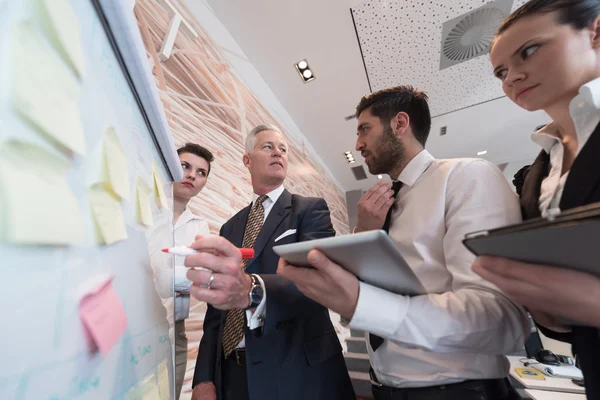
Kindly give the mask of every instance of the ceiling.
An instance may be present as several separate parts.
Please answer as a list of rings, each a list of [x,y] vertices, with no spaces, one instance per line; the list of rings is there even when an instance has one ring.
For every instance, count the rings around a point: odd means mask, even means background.
[[[354,151],[356,120],[345,121],[344,117],[352,114],[361,96],[370,92],[369,81],[373,90],[401,84],[411,84],[429,94],[434,125],[426,148],[436,157],[475,157],[478,151],[488,150],[484,157],[497,164],[520,160],[533,159],[539,150],[529,141],[529,135],[535,127],[549,120],[543,113],[528,113],[518,108],[503,96],[499,82],[493,77],[487,54],[440,71],[440,50],[442,39],[442,24],[486,3],[480,0],[369,0],[359,3],[349,0],[306,0],[299,2],[276,0],[206,0],[318,153],[344,190],[367,189],[377,182],[377,177],[356,181],[349,167],[364,164],[359,154]],[[307,84],[302,82],[293,64],[302,59],[307,59],[317,79]],[[357,162],[351,165],[346,162],[343,152],[353,150]],[[447,126],[447,135],[439,136],[440,126]],[[513,9],[526,1],[514,0]]]

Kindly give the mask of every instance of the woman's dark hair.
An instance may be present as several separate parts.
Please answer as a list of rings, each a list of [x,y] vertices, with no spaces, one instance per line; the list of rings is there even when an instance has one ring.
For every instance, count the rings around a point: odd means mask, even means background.
[[[600,13],[600,0],[531,0],[512,13],[500,26],[497,34],[501,34],[516,22],[522,18],[538,14],[543,14],[556,12],[556,19],[559,24],[565,25],[569,25],[577,30],[581,30],[589,26],[596,18]]]
[[[209,168],[207,172],[207,176],[209,175],[211,168],[211,162],[214,161],[214,156],[209,150],[202,146],[194,143],[186,143],[185,145],[177,150],[178,155],[185,153],[193,154],[206,160]]]

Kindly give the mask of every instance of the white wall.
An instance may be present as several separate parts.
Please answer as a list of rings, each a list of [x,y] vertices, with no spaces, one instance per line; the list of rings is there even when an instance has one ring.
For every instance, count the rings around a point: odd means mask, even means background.
[[[178,0],[185,4],[205,30],[220,47],[233,68],[233,72],[239,77],[260,101],[273,115],[286,130],[285,134],[294,136],[305,144],[306,150],[310,154],[310,158],[320,163],[331,179],[341,190],[342,187],[310,143],[257,70],[247,57],[242,49],[205,0]]]

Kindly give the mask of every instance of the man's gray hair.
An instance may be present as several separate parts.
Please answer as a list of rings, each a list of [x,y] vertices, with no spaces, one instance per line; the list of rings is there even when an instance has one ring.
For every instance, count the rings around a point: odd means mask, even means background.
[[[271,124],[262,124],[257,126],[248,133],[245,140],[245,153],[248,154],[252,151],[256,143],[256,137],[260,132],[267,131],[274,131],[280,133],[283,137],[283,134],[280,129],[276,126]]]

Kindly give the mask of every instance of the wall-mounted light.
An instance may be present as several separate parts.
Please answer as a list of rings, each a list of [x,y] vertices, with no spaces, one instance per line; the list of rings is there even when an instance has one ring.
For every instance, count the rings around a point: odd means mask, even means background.
[[[477,156],[482,156],[487,154],[487,150],[484,150],[479,152],[478,151]]]
[[[348,151],[344,153],[345,159],[346,157],[347,162],[351,164],[355,162],[355,159],[351,151]]]
[[[306,60],[302,60],[295,64],[296,68],[301,77],[304,82],[305,83],[309,82],[315,79],[315,77]]]
[[[381,175],[379,175],[377,176],[379,180],[383,179],[383,176]]]

